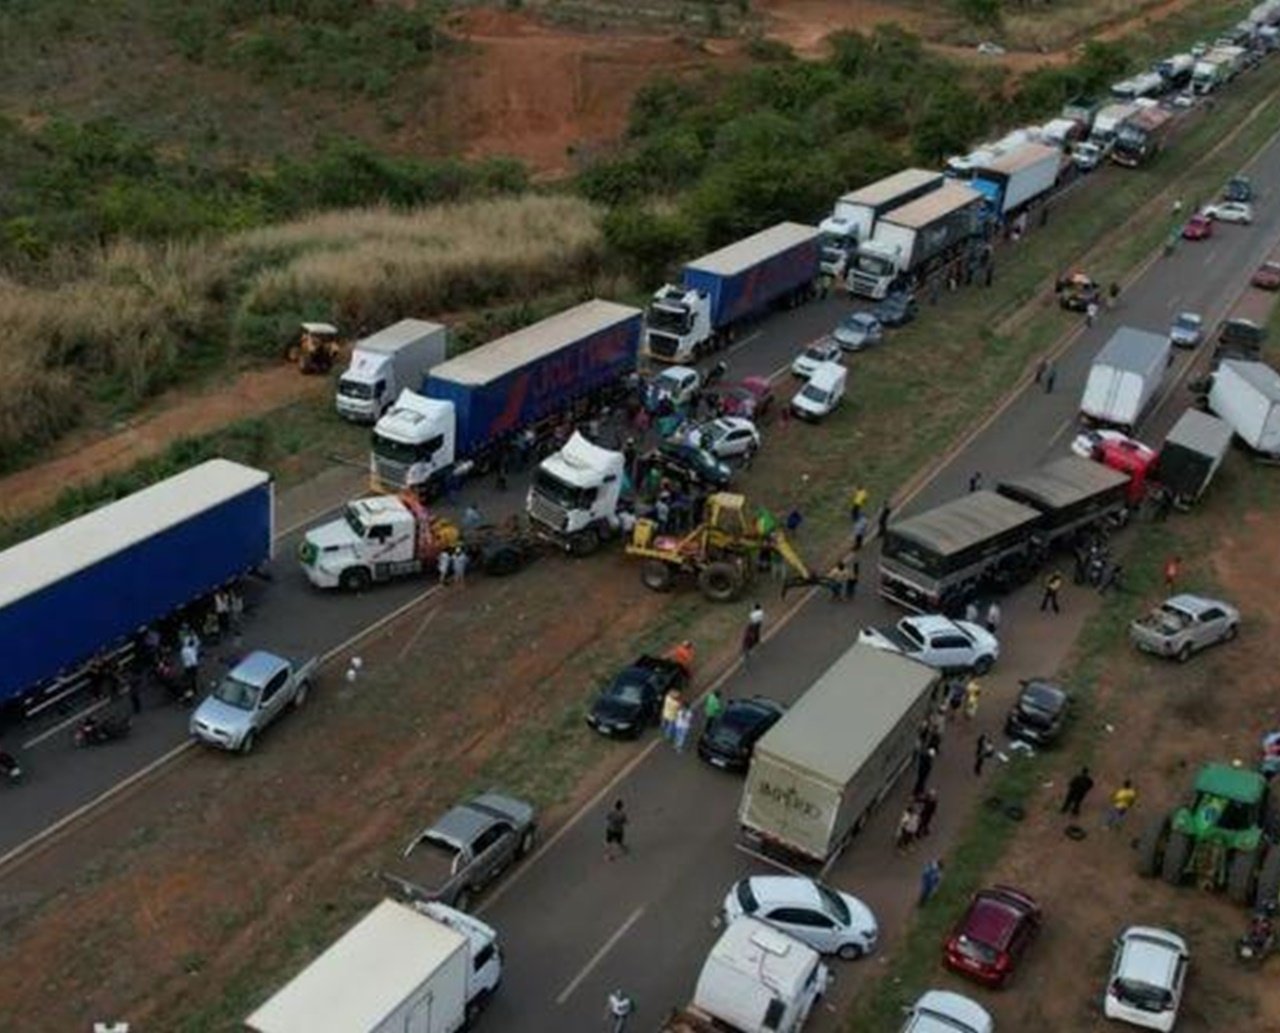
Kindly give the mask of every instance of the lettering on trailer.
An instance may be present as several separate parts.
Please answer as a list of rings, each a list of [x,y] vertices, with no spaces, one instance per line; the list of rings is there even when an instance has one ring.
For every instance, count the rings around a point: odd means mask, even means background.
[[[814,240],[791,248],[781,256],[777,256],[754,267],[743,280],[743,288],[735,305],[731,306],[731,320],[758,303],[757,299],[766,294],[772,293],[779,282],[792,283],[796,274],[807,269],[816,269],[820,257],[818,243]]]
[[[762,779],[758,784],[756,794],[764,797],[788,811],[794,812],[806,819],[818,818],[822,812],[819,806],[806,799],[798,793],[794,786],[777,786]]]

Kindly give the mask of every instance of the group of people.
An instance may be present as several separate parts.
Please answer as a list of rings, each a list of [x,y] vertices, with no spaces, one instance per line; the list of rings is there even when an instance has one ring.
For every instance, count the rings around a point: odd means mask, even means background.
[[[470,556],[466,549],[461,543],[451,548],[442,549],[437,556],[438,585],[443,586],[453,583],[460,585],[465,584],[466,573],[470,562]]]

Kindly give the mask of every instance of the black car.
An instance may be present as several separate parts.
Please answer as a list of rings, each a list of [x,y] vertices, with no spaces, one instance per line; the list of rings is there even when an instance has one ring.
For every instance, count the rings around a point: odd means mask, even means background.
[[[1248,203],[1253,200],[1253,187],[1250,179],[1245,176],[1236,176],[1229,180],[1223,191],[1223,199],[1229,202],[1239,202]]]
[[[1008,737],[1042,747],[1052,745],[1060,736],[1069,714],[1072,699],[1068,692],[1058,684],[1040,679],[1022,680],[1022,687],[1018,699],[1006,718],[1005,733]]]
[[[917,315],[917,303],[913,294],[905,292],[895,292],[889,294],[875,306],[872,313],[883,326],[896,327],[904,325],[912,321]]]
[[[649,457],[651,462],[673,471],[682,478],[717,488],[727,487],[731,479],[732,471],[729,466],[703,449],[694,446],[672,442],[665,442]]]
[[[730,701],[720,715],[705,728],[697,744],[698,755],[712,765],[728,770],[744,770],[748,767],[755,744],[782,716],[786,709],[783,705],[765,697],[756,696],[748,699],[738,699]]]
[[[672,688],[685,689],[687,678],[684,669],[674,660],[644,655],[622,671],[602,690],[586,716],[586,723],[600,733],[613,737],[636,738],[650,725],[658,724],[663,697]]]

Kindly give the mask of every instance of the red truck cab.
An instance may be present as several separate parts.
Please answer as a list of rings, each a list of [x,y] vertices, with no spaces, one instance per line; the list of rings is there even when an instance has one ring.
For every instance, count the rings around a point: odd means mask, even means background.
[[[1130,440],[1105,440],[1096,445],[1093,458],[1111,468],[1129,475],[1130,481],[1126,491],[1127,501],[1133,506],[1139,505],[1145,497],[1149,486],[1154,483],[1153,474],[1158,454],[1146,445]]]

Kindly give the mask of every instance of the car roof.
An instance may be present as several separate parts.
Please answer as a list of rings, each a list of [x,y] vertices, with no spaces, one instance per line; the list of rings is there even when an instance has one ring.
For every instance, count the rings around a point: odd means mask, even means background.
[[[1178,313],[1176,317],[1178,321],[1184,320],[1199,323],[1203,322],[1202,316],[1198,313],[1187,311]]]
[[[812,879],[799,876],[750,876],[749,881],[752,893],[762,908],[782,904],[821,907],[822,899]]]
[[[261,650],[255,650],[247,655],[229,672],[236,680],[257,686],[263,686],[281,670],[288,666],[288,662],[282,658]]]
[[[865,311],[857,311],[846,316],[843,322],[850,323],[856,323],[863,326],[878,322],[873,312]]]
[[[989,1013],[977,1003],[960,994],[943,990],[929,990],[916,1001],[914,1007],[917,1013],[914,1024],[909,1027],[912,1033],[957,1033],[956,1023],[962,1023],[964,1028],[981,1033],[989,1033],[994,1027]]]
[[[709,426],[720,426],[727,430],[738,429],[754,429],[754,425],[752,421],[743,417],[729,415],[727,416],[721,416],[709,421]]]
[[[943,615],[934,615],[924,614],[902,618],[902,623],[912,625],[926,634],[956,630],[958,626],[957,622]]]
[[[1180,955],[1186,954],[1186,944],[1181,938],[1162,930],[1149,927],[1132,927],[1123,932],[1117,977],[1163,988],[1171,988]]]
[[[497,793],[485,793],[467,802],[454,806],[426,830],[458,843],[470,843],[478,834],[498,821],[505,820],[520,822],[528,819],[531,809],[528,804]]]
[[[1192,614],[1198,614],[1209,608],[1226,605],[1216,600],[1196,595],[1183,593],[1165,599],[1165,605],[1172,606]]]
[[[1021,690],[1020,694],[1051,694],[1061,701],[1069,697],[1069,692],[1058,683],[1039,678],[1027,679]]]
[[[777,716],[784,712],[784,708],[771,700],[761,698],[733,699],[726,706],[719,719],[723,723],[748,726],[770,717]]]
[[[1000,949],[1006,947],[1014,932],[1029,911],[1020,894],[998,887],[979,891],[972,901],[968,912],[962,921],[960,932],[974,941]]]

